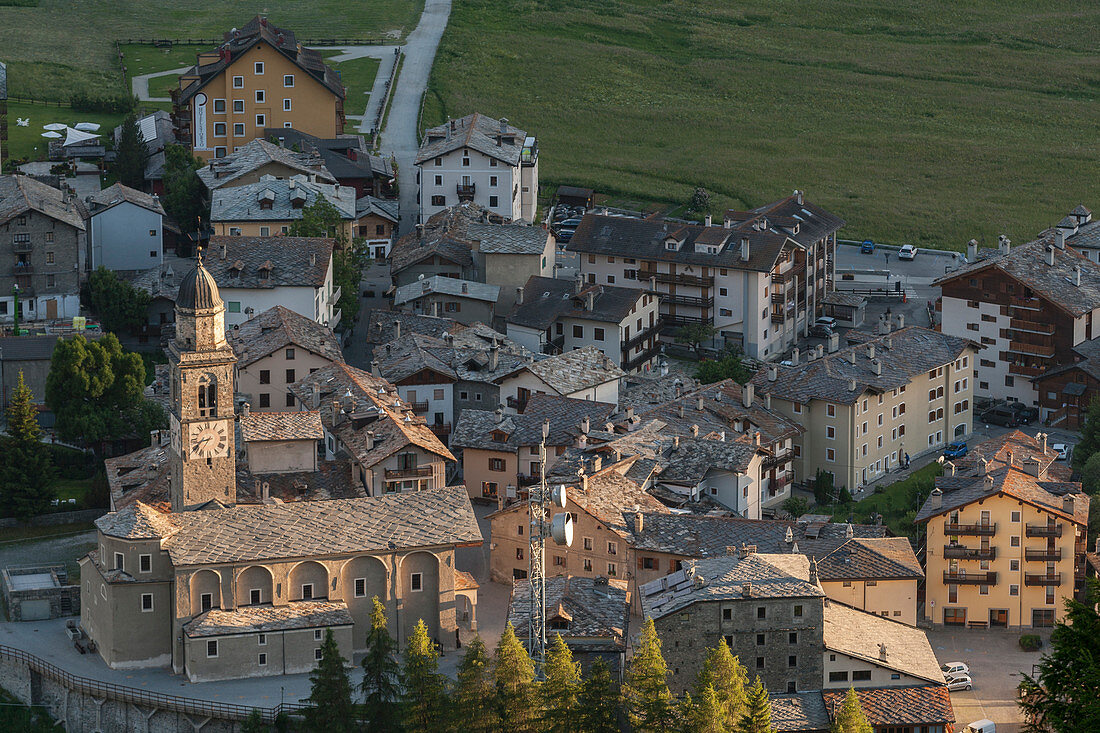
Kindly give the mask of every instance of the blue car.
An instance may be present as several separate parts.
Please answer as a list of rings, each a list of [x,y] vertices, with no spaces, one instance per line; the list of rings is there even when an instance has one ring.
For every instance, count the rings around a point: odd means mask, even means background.
[[[966,456],[968,452],[968,447],[966,443],[962,441],[951,442],[945,449],[943,456],[948,459],[960,458]]]
[[[872,240],[867,239],[861,243],[860,248],[860,254],[874,253],[874,244]]]

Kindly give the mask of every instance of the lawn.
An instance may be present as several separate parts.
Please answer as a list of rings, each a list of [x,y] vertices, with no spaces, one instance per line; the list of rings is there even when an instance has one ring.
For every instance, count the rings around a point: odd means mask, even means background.
[[[115,114],[73,112],[72,108],[41,105],[34,105],[18,102],[8,102],[8,128],[10,149],[9,153],[12,159],[28,158],[32,160],[45,159],[48,139],[41,136],[44,131],[43,125],[57,122],[70,125],[80,122],[95,122],[101,125],[100,132],[110,136],[113,132],[114,127],[120,124],[124,116]],[[22,127],[16,125],[16,118],[29,118],[29,127]]]
[[[915,514],[934,486],[934,478],[942,474],[944,468],[938,463],[933,463],[915,471],[904,479],[885,486],[877,487],[874,494],[835,513],[832,520],[839,522],[873,523],[873,515],[882,515],[882,522],[894,535],[915,538],[919,532],[914,522]]]
[[[326,62],[340,72],[341,80],[347,89],[345,101],[345,113],[351,115],[362,115],[366,107],[368,96],[372,89],[380,66],[380,60],[373,58],[361,58],[335,63],[328,59],[341,53],[326,53]]]
[[[697,185],[712,192],[715,211],[755,206],[799,190],[848,221],[842,236],[960,249],[973,236],[989,245],[1001,232],[1022,243],[1082,202],[1091,205],[1097,164],[1100,78],[1093,28],[1100,22],[1100,7],[1066,0],[944,3],[753,0],[732,3],[716,0],[465,0],[455,3],[433,70],[422,123],[426,126],[478,110],[539,135],[543,195],[564,183],[589,186],[616,199],[682,205]]]
[[[157,3],[155,9],[141,0],[42,0],[34,7],[0,6],[0,43],[8,69],[9,95],[49,99],[66,99],[76,90],[114,91],[123,89],[114,46],[115,39],[174,38],[218,38],[235,26],[241,26],[257,13],[266,12],[272,23],[292,30],[301,38],[328,37],[351,38],[402,38],[414,28],[423,8],[423,0],[373,0],[369,3],[343,0],[317,0],[307,3],[294,0],[265,0],[261,2],[225,2],[217,0],[180,0],[170,3]],[[164,67],[133,71],[142,62],[129,62],[130,73],[147,73]],[[192,61],[200,46],[190,47]]]

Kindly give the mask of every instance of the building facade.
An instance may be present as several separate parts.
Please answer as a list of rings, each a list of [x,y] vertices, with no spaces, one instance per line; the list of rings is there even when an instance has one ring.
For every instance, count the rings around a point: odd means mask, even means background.
[[[88,217],[86,226],[90,252],[87,260],[92,270],[102,266],[111,271],[145,270],[163,263],[163,209],[158,198],[117,183],[87,198]]]

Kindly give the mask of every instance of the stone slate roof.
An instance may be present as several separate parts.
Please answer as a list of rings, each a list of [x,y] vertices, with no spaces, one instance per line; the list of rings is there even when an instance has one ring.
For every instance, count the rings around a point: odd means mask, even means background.
[[[766,219],[771,229],[783,232],[802,245],[807,247],[839,230],[846,222],[834,214],[808,201],[800,191],[790,196],[754,209],[749,216],[738,215],[737,212],[728,211],[725,216],[735,230],[741,230]]]
[[[365,329],[362,335],[366,343],[375,345],[389,343],[397,338],[399,327],[401,337],[417,333],[442,338],[444,334],[463,327],[456,321],[450,318],[379,309],[369,309],[363,319]],[[395,322],[401,325],[395,327]]]
[[[467,236],[477,243],[478,252],[494,254],[516,254],[541,255],[546,249],[550,233],[544,227],[519,224],[502,225],[498,224],[470,223],[467,228]]]
[[[209,241],[208,255],[204,260],[204,265],[214,277],[219,288],[231,288],[320,287],[325,284],[331,262],[334,243],[332,238],[296,237],[260,237],[212,236]],[[267,277],[263,277],[265,265]],[[225,255],[221,254],[224,245]]]
[[[228,51],[227,57],[211,64],[193,67],[184,75],[197,75],[199,79],[187,85],[180,93],[180,103],[186,103],[208,83],[224,71],[243,54],[258,43],[264,42],[290,60],[304,72],[327,88],[339,99],[344,99],[346,91],[337,72],[325,64],[320,53],[299,44],[293,31],[272,25],[258,14],[242,27],[224,34],[224,43],[217,48]]]
[[[493,411],[466,409],[461,412],[450,441],[451,447],[468,448],[515,453],[522,447],[536,445],[542,441],[542,426],[545,420],[550,420],[550,430],[546,442],[547,446],[571,445],[582,421],[587,416],[591,425],[601,425],[615,409],[611,404],[551,395],[534,394],[529,400],[523,415],[507,415]],[[492,435],[494,431],[506,432],[507,438],[504,442],[494,441]]]
[[[842,653],[907,675],[924,679],[934,684],[944,684],[944,679],[939,664],[924,630],[827,599],[824,610],[823,643],[827,650]],[[882,650],[885,644],[885,658]]]
[[[396,273],[427,258],[437,256],[465,268],[474,265],[473,250],[486,254],[539,255],[546,249],[548,233],[544,228],[506,222],[501,216],[470,202],[466,202],[448,208],[433,215],[424,224],[421,232],[413,231],[400,238],[394,243],[391,253],[391,271]]]
[[[66,201],[66,193],[24,175],[0,175],[0,225],[6,224],[16,217],[30,211],[34,211],[61,222],[81,231],[85,230],[84,218],[76,201]]]
[[[213,159],[195,172],[209,191],[222,187],[270,163],[277,163],[296,170],[312,179],[327,183],[335,183],[336,179],[326,168],[320,156],[313,152],[298,152],[279,146],[261,138],[255,138],[234,152],[222,158]]]
[[[365,498],[256,505],[239,505],[227,508],[175,513],[171,516],[181,530],[162,544],[176,567],[221,563],[250,562],[452,545],[479,545],[482,538],[468,495],[462,486]]]
[[[235,610],[210,609],[183,625],[183,631],[190,638],[199,638],[316,628],[327,628],[352,625],[354,621],[344,602],[340,601],[335,602],[315,600],[311,601],[297,601],[281,606],[274,606],[270,604],[238,606]]]
[[[783,249],[798,249],[798,244],[784,232],[774,229],[759,230],[752,227],[734,229],[721,226],[705,227],[701,225],[596,214],[586,214],[566,247],[567,251],[609,256],[615,256],[706,267],[713,267],[762,272],[772,272]],[[749,260],[741,260],[741,238],[749,239]],[[696,241],[720,248],[718,252],[696,251]],[[678,242],[678,248],[670,251],[665,244],[671,240]]]
[[[16,337],[0,337],[0,354],[5,362],[14,361],[47,361],[51,359],[56,346],[63,339],[59,336],[26,336]],[[97,340],[104,334],[96,331],[85,331],[82,335],[89,341]]]
[[[956,467],[956,474],[978,475],[980,460],[986,460],[986,471],[1011,465],[1021,469],[1027,459],[1034,458],[1040,460],[1040,471],[1045,470],[1049,480],[1066,481],[1071,480],[1072,471],[1068,463],[1057,462],[1057,454],[1051,447],[1049,439],[1045,453],[1040,439],[1016,429],[1003,435],[987,439],[968,447],[968,454],[962,458],[950,460]]]
[[[301,149],[318,152],[323,159],[326,167],[337,179],[372,177],[393,178],[393,168],[390,160],[379,156],[371,155],[362,135],[352,134],[341,135],[334,138],[320,138],[292,128],[265,128],[264,138],[280,140],[282,145],[297,146]]]
[[[952,271],[933,282],[938,285],[951,281],[976,277],[988,270],[999,270],[1031,289],[1035,294],[1077,318],[1100,306],[1100,264],[1092,261],[1072,248],[1054,248],[1054,266],[1048,264],[1048,247],[1054,244],[1054,229],[1047,229],[1037,240],[1018,246],[1011,246],[1006,254],[1002,249],[984,249],[979,260]],[[1074,267],[1080,268],[1080,286],[1074,286]]]
[[[237,358],[238,368],[242,369],[281,349],[293,347],[305,350],[333,362],[343,362],[343,357],[339,342],[330,328],[282,306],[275,306],[244,322],[229,329],[226,334]]]
[[[824,595],[820,588],[808,582],[809,562],[802,555],[771,555],[749,554],[744,556],[727,556],[705,559],[686,564],[683,569],[643,585],[639,591],[643,617],[658,619],[699,602],[752,598],[767,599],[790,598],[816,598]]]
[[[528,364],[525,368],[562,395],[566,395],[617,380],[625,376],[625,372],[611,360],[596,346],[590,345]]]
[[[513,373],[536,357],[519,345],[501,336],[496,351],[496,362],[494,367],[492,352],[492,336],[487,346],[472,328],[450,333],[443,339],[415,333],[376,347],[373,354],[382,376],[395,383],[426,370],[439,374],[448,379],[488,383]]]
[[[471,590],[480,588],[480,586],[474,578],[473,575],[466,571],[456,569],[454,574],[455,576],[455,590]]]
[[[519,165],[524,142],[527,136],[526,132],[508,124],[506,120],[499,120],[475,113],[426,130],[415,161],[416,165],[453,151],[468,148],[504,162],[511,166]]]
[[[599,639],[614,647],[623,647],[625,631],[628,627],[629,612],[626,581],[604,577],[590,578],[571,576],[557,576],[546,579],[546,617],[548,623],[558,619],[568,623],[568,629],[548,631],[547,635],[560,634],[567,643],[576,638]],[[520,639],[528,634],[531,588],[529,579],[514,582],[509,608],[508,619]]]
[[[165,214],[158,197],[151,195],[116,182],[116,183],[87,197],[89,217],[93,217],[116,205],[125,202],[130,203],[162,216]]]
[[[483,301],[495,304],[499,296],[500,286],[471,281],[437,275],[396,288],[394,295],[394,306],[400,306],[434,293]]]
[[[246,442],[268,441],[320,440],[324,438],[323,430],[319,411],[295,411],[293,412],[250,412],[240,417],[240,423],[242,439]]]
[[[916,515],[915,522],[920,523],[984,499],[1001,494],[1009,496],[1081,525],[1087,525],[1089,509],[1089,498],[1082,490],[1081,484],[1074,482],[1041,480],[1017,468],[1005,466],[977,476],[944,475],[936,478],[936,487],[942,491],[942,496],[931,494]],[[1073,511],[1066,512],[1064,507],[1065,497],[1073,497]],[[938,497],[940,501],[939,506],[934,505]]]
[[[175,534],[179,528],[169,517],[139,501],[131,504],[120,511],[104,515],[95,521],[98,530],[108,536],[123,539],[139,540],[148,539],[165,539]]]
[[[810,692],[770,695],[771,723],[777,733],[827,733],[831,728],[831,720],[827,711],[819,690]]]
[[[671,451],[666,460],[664,468],[659,475],[659,481],[663,482],[695,486],[701,482],[712,469],[720,469],[736,473],[745,473],[752,459],[759,453],[756,444],[732,439],[728,440],[706,439],[681,440],[679,446]]]
[[[949,693],[945,685],[886,688],[863,688],[855,690],[862,709],[870,724],[877,729],[884,726],[952,725],[955,719]],[[843,703],[848,690],[838,689],[820,692],[830,716],[835,717]]]
[[[579,293],[576,281],[535,276],[531,276],[524,287],[522,301],[517,301],[507,319],[510,324],[545,330],[561,318],[573,318],[610,323],[618,325],[627,317],[646,293],[642,290],[608,285],[581,285]],[[587,307],[587,297],[593,295],[593,306],[590,311]]]
[[[388,220],[395,224],[399,222],[399,200],[382,199],[367,195],[356,200],[356,216],[359,218],[372,214],[379,216]]]
[[[919,579],[924,577],[924,572],[907,537],[851,538],[835,550],[817,559],[819,576],[822,581],[866,580]]]
[[[852,525],[822,522],[799,522],[791,520],[753,520],[736,517],[715,517],[686,514],[662,514],[643,514],[642,531],[638,532],[633,516],[628,517],[628,524],[633,535],[632,544],[636,550],[659,552],[698,558],[721,557],[726,555],[729,547],[745,545],[755,546],[760,553],[793,553],[795,544],[799,553],[820,560],[851,539],[885,537],[887,528],[874,525]],[[785,541],[788,528],[792,536],[791,542]],[[847,535],[849,526],[853,535]]]
[[[875,393],[889,392],[907,384],[915,376],[957,359],[965,349],[975,345],[972,341],[919,327],[908,326],[898,330],[824,356],[813,361],[792,366],[777,364],[765,366],[750,380],[759,392],[803,404],[817,398],[843,404],[853,404],[868,391]],[[880,366],[880,374],[874,371],[869,348],[874,348],[874,358]],[[777,378],[774,382],[768,377],[771,369],[777,370]],[[855,390],[851,389],[851,380],[855,380]]]
[[[340,186],[308,181],[304,175],[296,175],[288,179],[278,179],[270,175],[264,175],[258,182],[236,186],[215,188],[211,193],[211,222],[225,223],[242,222],[282,222],[300,219],[303,214],[303,209],[311,205],[320,197],[324,197],[340,214],[343,219],[351,220],[357,217],[355,188],[347,186]],[[260,202],[263,198],[271,201],[270,208],[262,208]],[[301,204],[295,206],[296,199]]]

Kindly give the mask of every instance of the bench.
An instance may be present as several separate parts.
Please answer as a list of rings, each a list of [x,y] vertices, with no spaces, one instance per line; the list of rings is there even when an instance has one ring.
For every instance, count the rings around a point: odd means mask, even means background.
[[[970,628],[988,628],[988,622],[982,621],[969,621],[967,625]]]
[[[78,640],[74,642],[74,646],[78,652],[83,655],[87,652],[83,644]]]

